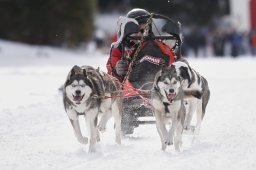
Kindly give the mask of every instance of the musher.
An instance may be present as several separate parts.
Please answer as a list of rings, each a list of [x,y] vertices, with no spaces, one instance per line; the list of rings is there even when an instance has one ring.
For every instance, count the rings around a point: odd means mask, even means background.
[[[121,81],[123,81],[123,79],[126,74],[127,73],[129,64],[138,46],[138,41],[131,41],[127,42],[124,43],[126,43],[125,54],[125,58],[122,58],[122,50],[120,46],[116,48],[112,48],[110,56],[106,65],[109,74],[117,78]],[[137,21],[139,25],[140,32],[132,34],[138,36],[142,36],[143,33],[146,25],[147,19],[148,18],[142,18],[136,19],[138,16],[150,15],[150,14],[147,10],[138,8],[134,8],[127,13],[126,17],[129,18],[133,18],[137,20]],[[174,51],[168,45],[163,42],[158,40],[154,40],[154,44],[159,47],[160,47],[161,50],[163,55],[159,55],[161,60],[165,60],[167,65],[171,64],[175,61],[177,56],[176,55]],[[146,61],[150,62],[154,64],[159,64],[158,61],[159,61],[159,57],[149,55],[140,61]],[[142,48],[146,46],[144,43]],[[151,33],[153,32],[149,32],[149,34]]]

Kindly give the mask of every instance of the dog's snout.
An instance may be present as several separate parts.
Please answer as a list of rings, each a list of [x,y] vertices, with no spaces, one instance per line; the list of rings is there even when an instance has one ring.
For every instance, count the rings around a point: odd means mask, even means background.
[[[174,89],[170,89],[169,92],[170,93],[174,93]]]
[[[81,93],[81,91],[79,90],[77,90],[75,91],[76,95],[80,95]]]

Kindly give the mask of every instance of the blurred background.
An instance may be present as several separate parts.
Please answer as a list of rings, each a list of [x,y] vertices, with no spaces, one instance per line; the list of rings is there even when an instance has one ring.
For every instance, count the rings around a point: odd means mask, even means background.
[[[163,14],[173,19],[182,23],[182,32],[183,36],[182,55],[187,56],[199,57],[214,56],[220,57],[227,56],[231,56],[235,57],[245,55],[256,55],[256,0],[157,0],[63,0],[0,0],[0,39],[5,40],[17,41],[29,44],[53,46],[65,48],[80,49],[85,49],[89,51],[97,50],[108,53],[114,35],[117,30],[117,20],[120,15],[124,15],[131,9],[136,7],[145,9],[151,12]]]

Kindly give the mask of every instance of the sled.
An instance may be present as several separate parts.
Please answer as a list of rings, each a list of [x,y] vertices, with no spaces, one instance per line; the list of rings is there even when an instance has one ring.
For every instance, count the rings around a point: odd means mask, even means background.
[[[121,46],[122,52],[122,57],[126,57],[125,54],[125,48],[128,41],[139,41],[139,44],[130,64],[129,69],[127,75],[123,79],[123,107],[122,126],[122,130],[124,134],[132,134],[135,128],[142,124],[151,124],[155,123],[152,109],[150,103],[151,97],[151,93],[153,85],[154,78],[157,72],[161,69],[163,64],[158,64],[158,59],[150,58],[150,56],[156,56],[156,54],[163,55],[159,53],[159,48],[153,43],[156,43],[156,40],[165,42],[169,46],[171,50],[175,51],[177,57],[180,57],[181,45],[182,41],[181,40],[180,30],[181,24],[178,22],[176,22],[170,18],[160,14],[153,14],[141,16],[134,19],[147,18],[147,30],[143,31],[149,31],[149,34],[140,36],[133,36],[132,34],[140,31],[138,25],[136,25],[132,19],[125,22],[120,21],[122,26],[119,28],[120,38],[117,42],[113,44],[114,47]],[[149,66],[143,63],[143,59],[148,60],[150,62],[156,62],[156,65]],[[146,74],[144,71],[147,70]],[[141,67],[138,65],[141,64]],[[167,63],[163,63],[166,65]]]

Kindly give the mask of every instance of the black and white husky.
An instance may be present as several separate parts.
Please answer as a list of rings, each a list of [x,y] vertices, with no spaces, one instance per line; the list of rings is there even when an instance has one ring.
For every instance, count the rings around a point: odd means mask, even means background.
[[[195,95],[194,97],[186,98],[185,100],[186,112],[186,117],[184,127],[186,130],[190,130],[195,132],[195,134],[198,134],[200,130],[201,123],[205,114],[206,107],[208,103],[210,96],[210,91],[209,89],[207,80],[197,72],[189,66],[187,62],[182,61],[178,61],[172,64],[175,65],[175,66],[178,76],[181,77],[181,84],[184,91],[197,91],[199,95]],[[191,122],[194,114],[196,111],[196,118],[197,116],[196,126],[191,126]]]
[[[118,95],[118,90],[120,93],[121,86],[119,82],[114,78],[103,72],[90,66],[74,66],[69,73],[64,85],[63,92],[63,98],[64,106],[70,121],[74,130],[75,135],[78,141],[83,144],[88,144],[88,138],[83,136],[81,132],[78,116],[80,115],[84,115],[86,122],[88,128],[90,133],[89,152],[94,152],[96,143],[99,139],[99,134],[98,130],[102,131],[105,130],[108,119],[113,115],[114,116],[115,124],[116,141],[119,145],[121,142],[121,105],[122,103],[121,98],[111,98],[112,94],[113,95]],[[101,119],[98,124],[99,113],[102,113]],[[110,98],[104,98],[104,96],[109,96]]]
[[[156,119],[156,124],[157,130],[161,140],[162,146],[162,150],[166,149],[167,145],[172,145],[174,142],[175,150],[180,152],[182,141],[182,135],[184,126],[185,116],[186,112],[184,102],[184,93],[181,84],[180,77],[177,75],[176,70],[174,65],[168,66],[170,67],[165,67],[160,71],[156,75],[154,83],[154,89],[152,93],[152,106],[154,110],[154,115]],[[171,126],[169,130],[166,129],[169,124]]]

